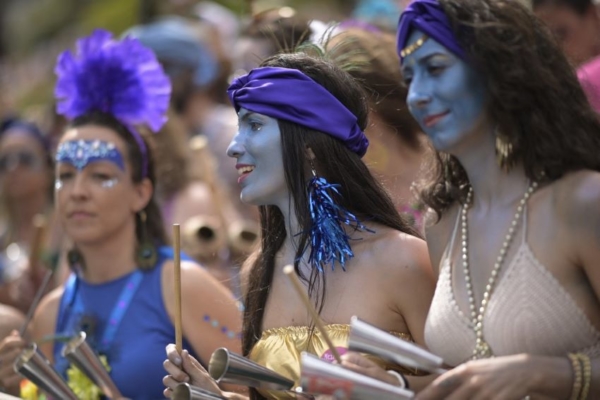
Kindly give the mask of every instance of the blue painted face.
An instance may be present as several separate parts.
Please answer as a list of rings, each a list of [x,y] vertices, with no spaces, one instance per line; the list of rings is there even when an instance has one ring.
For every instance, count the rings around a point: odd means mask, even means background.
[[[483,130],[486,118],[485,113],[487,91],[482,77],[466,63],[430,37],[420,48],[404,58],[402,68],[404,78],[409,88],[407,102],[411,113],[431,140],[437,150],[451,152],[453,148],[471,135]],[[424,35],[421,31],[415,30],[410,36],[406,47],[416,41]]]
[[[256,205],[275,205],[284,206],[289,201],[289,192],[285,180],[281,146],[281,135],[277,120],[268,116],[252,112],[243,108],[238,112],[239,130],[232,140],[227,151],[228,156],[237,159],[236,168],[239,174],[238,182],[241,187],[241,200],[245,203]]]

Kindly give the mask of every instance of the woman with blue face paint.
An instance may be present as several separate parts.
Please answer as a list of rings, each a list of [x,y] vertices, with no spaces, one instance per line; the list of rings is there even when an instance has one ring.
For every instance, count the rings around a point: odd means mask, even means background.
[[[56,156],[55,190],[57,214],[73,246],[69,254],[69,262],[73,272],[64,286],[52,292],[41,302],[31,323],[33,340],[41,341],[39,346],[80,398],[98,399],[98,390],[73,369],[61,354],[63,344],[59,339],[83,331],[87,334],[87,341],[110,368],[110,375],[123,396],[132,399],[156,399],[162,396],[164,346],[173,340],[175,333],[173,323],[175,312],[173,249],[168,246],[158,206],[154,197],[154,161],[147,141],[140,133],[142,129],[157,131],[164,122],[170,90],[170,84],[152,53],[135,39],[113,40],[109,32],[98,30],[79,41],[77,54],[62,53],[56,68],[58,79],[56,91],[59,112],[71,121],[58,145]],[[207,362],[214,349],[225,346],[239,350],[240,315],[232,295],[202,268],[186,259],[181,266],[184,345],[203,361]],[[10,366],[16,356],[17,340],[13,337],[10,345],[0,346],[1,367]],[[0,376],[3,383],[12,383],[18,378],[2,367]]]
[[[244,268],[246,287],[243,339],[243,355],[299,383],[300,375],[300,353],[306,351],[332,361],[332,356],[320,333],[312,329],[313,322],[281,270],[291,263],[304,281],[309,295],[314,300],[334,344],[343,354],[347,346],[350,318],[354,315],[403,338],[423,345],[423,328],[433,289],[433,283],[425,244],[408,224],[401,219],[388,195],[374,179],[361,159],[369,144],[363,132],[367,121],[368,107],[358,82],[332,64],[302,53],[275,56],[263,62],[262,66],[235,80],[229,88],[229,94],[239,116],[239,130],[229,146],[228,154],[237,160],[242,201],[259,206],[261,217],[261,246]],[[204,371],[194,367],[188,358],[184,357],[183,364],[174,362],[177,352],[170,345],[166,367],[170,375],[164,382],[170,389],[183,380],[214,390],[219,390]],[[252,391],[252,398],[285,399],[294,397],[286,392]]]
[[[438,281],[425,329],[425,340],[428,348],[455,369],[438,377],[417,399],[501,399],[548,398],[595,399],[600,397],[600,229],[600,125],[566,59],[541,22],[517,2],[502,0],[415,0],[399,20],[398,48],[408,89],[408,105],[438,152],[438,166],[421,196],[437,216],[437,222],[426,231],[431,261],[438,273]]]

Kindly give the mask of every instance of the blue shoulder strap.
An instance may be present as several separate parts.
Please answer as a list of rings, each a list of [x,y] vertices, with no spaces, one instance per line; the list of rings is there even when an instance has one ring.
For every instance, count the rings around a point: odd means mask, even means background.
[[[66,330],[68,325],[68,320],[70,319],[69,312],[73,305],[79,281],[75,273],[71,273],[64,287],[63,294],[60,301],[55,331],[57,335],[67,334]],[[62,365],[61,361],[66,361],[60,356],[63,344],[59,341],[55,339],[53,346],[53,355],[56,369],[61,372]]]

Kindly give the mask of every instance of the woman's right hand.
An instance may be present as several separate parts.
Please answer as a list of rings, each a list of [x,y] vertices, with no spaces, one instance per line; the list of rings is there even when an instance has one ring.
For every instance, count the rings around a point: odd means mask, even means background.
[[[167,387],[163,392],[166,398],[171,398],[173,391],[178,384],[185,383],[210,391],[216,394],[223,395],[223,393],[214,379],[213,380],[204,368],[194,357],[190,356],[187,350],[183,350],[181,355],[178,353],[174,344],[169,344],[166,348],[167,358],[164,362],[163,365],[168,374],[163,379],[163,384]]]
[[[0,343],[0,388],[9,393],[14,394],[18,394],[20,380],[24,379],[20,375],[14,372],[13,365],[16,359],[26,346],[25,341],[21,338],[15,329],[11,334],[3,339]]]
[[[358,353],[353,352],[349,352],[341,356],[342,361],[341,365],[350,370],[379,380],[392,385],[399,386],[400,384],[398,378],[388,373],[382,368],[375,363]]]

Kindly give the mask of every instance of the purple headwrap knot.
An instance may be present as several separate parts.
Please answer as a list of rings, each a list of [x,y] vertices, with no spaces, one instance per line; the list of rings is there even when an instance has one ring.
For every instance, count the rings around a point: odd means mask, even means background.
[[[451,27],[448,19],[442,8],[437,0],[414,0],[405,10],[400,17],[397,36],[397,50],[399,55],[406,45],[412,29],[417,29],[419,30],[445,47],[450,51],[462,59],[466,59],[466,54],[464,50],[457,41]]]
[[[247,74],[235,79],[228,89],[228,95],[237,112],[242,108],[277,119],[289,121],[313,130],[319,131],[339,139],[352,151],[362,157],[366,152],[369,143],[364,133],[357,123],[357,117],[334,96],[322,86],[298,70],[278,67],[265,67],[254,69]]]

